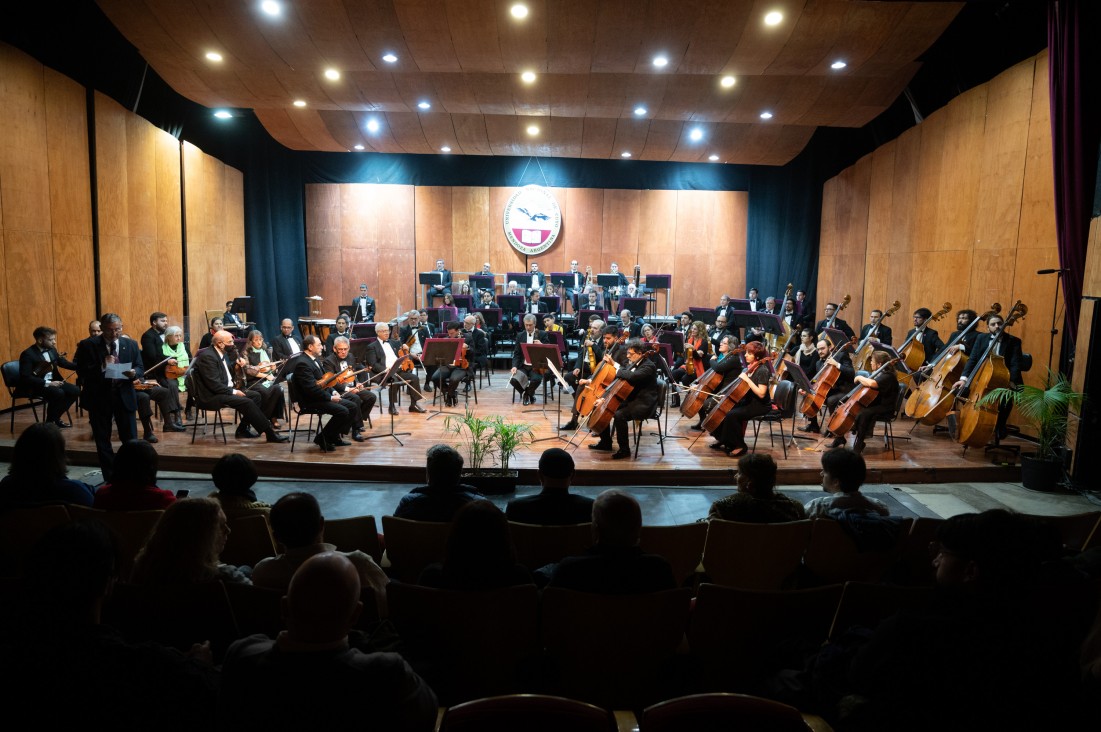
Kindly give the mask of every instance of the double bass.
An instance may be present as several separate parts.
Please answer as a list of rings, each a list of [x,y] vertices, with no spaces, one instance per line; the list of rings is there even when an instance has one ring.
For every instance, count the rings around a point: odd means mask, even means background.
[[[873,334],[878,336],[877,329],[879,324],[897,312],[900,308],[901,304],[899,300],[895,300],[890,308],[882,314],[879,323],[869,331],[868,335],[861,341],[852,359],[853,366],[856,371],[866,370],[872,353],[875,349],[871,342],[873,339]]]
[[[917,371],[926,360],[926,355],[924,345],[917,337],[924,332],[931,322],[935,322],[939,320],[951,310],[952,306],[950,302],[945,302],[940,310],[933,314],[927,319],[911,334],[897,351],[906,368],[909,373],[897,372],[899,382],[908,386],[912,378],[911,373]]]
[[[997,344],[1001,342],[1005,329],[1027,315],[1027,306],[1018,300],[1011,309],[995,341],[988,347],[976,369],[972,373],[968,396],[960,410],[958,421],[957,442],[967,447],[981,447],[988,443],[996,426],[998,415],[998,404],[979,405],[980,401],[984,395],[997,388],[1006,388],[1010,386],[1010,375],[1003,357],[994,353]]]
[[[826,322],[822,330],[833,328],[836,320],[841,311],[847,308],[851,301],[851,295],[846,294],[835,310],[835,311]]]

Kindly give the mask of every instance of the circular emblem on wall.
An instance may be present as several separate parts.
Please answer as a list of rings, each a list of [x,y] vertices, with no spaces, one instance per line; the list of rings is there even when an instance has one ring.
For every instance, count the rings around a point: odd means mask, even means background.
[[[527,185],[515,192],[509,199],[504,209],[503,222],[506,238],[515,249],[526,256],[537,255],[547,250],[554,244],[561,230],[561,210],[556,200],[549,190],[539,185]]]

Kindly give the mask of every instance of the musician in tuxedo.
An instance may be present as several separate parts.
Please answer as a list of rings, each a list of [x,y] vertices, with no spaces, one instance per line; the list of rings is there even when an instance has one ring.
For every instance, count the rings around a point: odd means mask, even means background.
[[[617,284],[612,287],[611,291],[605,294],[604,300],[610,310],[615,310],[612,306],[613,302],[618,303],[619,300],[626,295],[629,282],[627,277],[620,271],[618,263],[612,262],[610,265],[610,274],[617,276]]]
[[[548,338],[545,332],[537,329],[537,319],[535,315],[529,313],[524,316],[523,321],[524,329],[516,335],[511,372],[512,377],[510,382],[515,390],[522,394],[522,402],[524,406],[535,402],[535,391],[542,381],[542,375],[534,371],[530,363],[526,363],[522,348],[522,344],[548,343]],[[527,381],[526,387],[522,386],[525,377],[517,377],[518,372],[525,374]]]
[[[214,334],[224,330],[224,320],[219,316],[210,320],[208,333],[203,336],[200,340],[199,348],[201,349],[210,347],[212,343]]]
[[[726,294],[722,294],[719,305],[715,308],[716,322],[720,316],[725,318],[728,320],[732,317],[734,310],[733,306],[730,303],[730,297]]]
[[[807,296],[806,292],[802,290],[797,290],[795,297],[795,312],[799,322],[802,325],[807,325],[814,322],[814,310],[812,305]]]
[[[622,459],[631,457],[628,422],[646,418],[651,412],[660,397],[660,390],[657,365],[646,357],[649,350],[639,339],[629,339],[626,346],[626,356],[628,363],[617,370],[616,377],[630,384],[633,389],[616,411],[612,423],[598,435],[599,442],[588,445],[590,449],[601,451],[612,451],[612,430],[615,430],[617,449],[612,455],[612,459]],[[612,355],[606,352],[605,359],[614,362]],[[602,403],[603,399],[597,400],[598,405]]]
[[[247,323],[241,320],[237,313],[232,311],[233,300],[226,302],[226,308],[222,317],[224,326],[227,330],[231,330],[243,336],[248,327]]]
[[[620,313],[620,323],[621,331],[627,331],[630,338],[637,338],[641,337],[642,328],[645,322],[642,318],[634,318],[629,310],[623,309]]]
[[[759,297],[757,288],[751,288],[748,294],[749,310],[756,312],[762,310],[764,303]]]
[[[440,279],[439,283],[429,286],[426,295],[429,307],[433,307],[435,298],[451,293],[452,283],[452,273],[445,267],[445,263],[443,259],[437,259],[436,264],[435,271],[439,272]]]
[[[802,322],[796,311],[795,305],[795,301],[789,299],[784,302],[784,310],[781,318],[783,322],[789,330],[799,331],[802,326]]]
[[[1004,318],[998,313],[987,318],[987,335],[979,335],[973,344],[973,351],[955,387],[961,397],[967,397],[969,384],[978,370],[980,362],[987,360],[984,356],[993,348],[992,354],[1001,356],[1009,373],[1010,388],[1019,389],[1023,383],[1024,354],[1021,339],[1003,330]],[[1007,436],[1006,424],[1012,407],[1012,402],[1001,402],[999,406],[998,416],[994,434],[999,441]]]
[[[431,378],[436,382],[443,392],[444,406],[454,406],[457,402],[457,393],[458,387],[468,376],[470,372],[469,368],[462,367],[459,361],[455,360],[436,368]],[[457,341],[462,340],[467,346],[466,357],[469,365],[475,363],[471,343],[465,336],[465,330],[459,322],[448,322],[447,327],[447,338]]]
[[[532,262],[530,266],[531,283],[528,292],[530,294],[534,292],[543,292],[545,289],[545,285],[547,280],[546,276],[542,273],[540,271],[538,263]]]
[[[35,343],[20,354],[19,361],[19,386],[28,393],[46,402],[46,421],[51,422],[64,429],[72,426],[61,418],[80,395],[80,388],[65,381],[58,370],[59,366],[72,371],[78,370],[76,364],[59,354],[56,348],[57,335],[55,329],[40,325],[33,332]]]
[[[761,312],[773,315],[780,315],[779,308],[775,297],[770,296],[766,298],[764,307]]]
[[[198,353],[191,367],[191,387],[194,391],[194,397],[202,408],[218,408],[229,407],[237,411],[241,418],[235,436],[239,439],[252,439],[264,434],[267,441],[272,443],[287,442],[289,438],[277,434],[268,418],[264,416],[261,406],[262,396],[257,392],[237,389],[234,382],[234,371],[239,365],[243,371],[249,364],[248,359],[240,356],[234,347],[232,335],[226,331],[220,331],[213,335],[211,347]]]
[[[418,326],[427,330],[429,337],[435,336],[436,328],[429,322],[427,311],[423,309],[418,311]]]
[[[282,320],[280,326],[280,334],[274,337],[271,343],[272,349],[272,356],[274,360],[286,360],[294,357],[303,352],[303,345],[301,340],[295,332],[293,321],[288,318]],[[291,369],[293,365],[288,365],[287,372]]]
[[[977,312],[969,309],[964,309],[957,312],[957,328],[947,342],[946,347],[951,355],[961,351],[971,357],[975,355],[975,346],[981,334],[973,327],[965,335],[964,331],[978,318]]]
[[[824,313],[824,318],[815,325],[815,335],[821,335],[838,309],[837,303],[828,303],[825,308]],[[851,339],[855,334],[850,325],[844,320],[838,317],[833,321],[832,328],[843,332],[847,339]]]
[[[356,408],[344,400],[334,389],[321,387],[316,383],[324,377],[324,370],[321,363],[322,344],[315,335],[308,335],[303,338],[303,356],[295,361],[291,382],[299,404],[331,417],[314,439],[315,444],[324,452],[333,452],[337,446],[347,446],[351,444],[343,440],[341,436],[350,430],[354,422],[352,410]]]
[[[882,322],[883,311],[879,309],[874,309],[870,311],[868,323],[862,326],[859,337],[860,343],[869,337],[885,345],[889,346],[893,345],[893,338],[891,328]]]
[[[533,290],[524,308],[524,313],[542,316],[542,314],[548,313],[549,309],[547,303],[543,301],[539,290]],[[541,321],[541,316],[536,320]]]
[[[585,285],[586,275],[579,271],[577,259],[570,262],[570,272],[571,278],[567,283],[564,292],[572,307],[575,313],[579,308],[579,299]]]
[[[601,292],[597,292],[596,285],[585,294],[585,300],[582,304],[580,309],[599,310],[603,310],[604,308],[603,294]]]
[[[849,354],[846,350],[832,356],[830,345],[827,340],[818,340],[817,345],[817,359],[814,369],[814,375],[808,374],[813,380],[828,365],[839,369],[839,375],[832,388],[827,392],[824,408],[832,413],[839,401],[852,390],[856,373]],[[803,431],[815,433],[820,432],[818,414],[800,429]]]
[[[368,288],[366,283],[362,283],[359,288],[359,295],[352,300],[353,310],[351,316],[354,322],[373,322],[375,318],[376,304],[374,299],[368,296]]]
[[[480,302],[479,300],[477,307],[481,309],[494,309],[498,307],[494,297],[494,292],[489,289],[483,289],[479,291]]]
[[[391,330],[389,323],[377,323],[376,328],[376,338],[368,344],[365,356],[372,377],[378,377],[374,382],[379,384],[383,377],[379,375],[386,373],[398,359],[398,352],[402,346],[400,342],[390,340]],[[396,370],[389,385],[389,413],[394,416],[398,413],[396,402],[398,391],[402,385],[406,386],[410,400],[409,412],[414,413],[425,413],[425,409],[417,403],[425,397],[421,392],[420,378],[415,371],[406,371]]]
[[[469,358],[471,363],[483,368],[488,367],[489,339],[485,330],[477,327],[477,318],[473,315],[468,315],[464,318],[462,335],[469,348]]]
[[[423,365],[426,369],[426,384],[428,384],[435,366],[421,363],[424,341],[433,336],[426,320],[422,325],[419,311],[413,310],[408,313],[406,323],[398,329],[398,339],[401,344],[409,344],[410,340],[414,341],[410,345],[409,356],[419,365]]]
[[[354,377],[354,383],[340,383],[333,386],[333,390],[341,397],[341,401],[349,410],[351,417],[351,435],[353,440],[361,442],[367,439],[362,436],[365,419],[369,420],[371,411],[376,404],[377,398],[374,392],[363,388],[364,374]],[[355,371],[362,367],[350,356],[350,340],[346,337],[340,336],[335,339],[332,350],[324,359],[322,367],[325,372],[340,373],[348,369]]]
[[[718,347],[723,339],[732,333],[728,327],[728,318],[724,315],[718,315],[716,319],[715,325],[709,328],[709,339],[712,345],[711,351],[718,354]]]
[[[185,431],[181,419],[181,408],[179,400],[179,388],[166,376],[165,365],[161,363],[166,359],[163,352],[168,324],[167,314],[160,312],[154,312],[149,316],[150,328],[141,335],[141,351],[143,365],[147,378],[155,379],[160,388],[155,393],[146,395],[158,402],[164,421],[164,431],[181,432]],[[146,425],[147,435],[153,431]]]
[[[349,314],[341,312],[335,320],[334,329],[330,332],[325,341],[323,347],[323,353],[328,354],[332,353],[335,340],[340,337],[351,339],[350,318]]]
[[[75,363],[81,384],[80,404],[88,412],[99,461],[105,481],[111,481],[114,455],[111,441],[113,420],[121,443],[137,438],[137,423],[135,415],[138,406],[133,383],[145,377],[139,345],[131,339],[122,337],[123,325],[121,317],[113,313],[105,313],[99,319],[102,334],[82,340],[77,346]],[[108,365],[127,364],[131,367],[117,376],[108,377],[106,373]]]
[[[914,327],[907,332],[907,341],[912,337],[918,342],[922,343],[925,354],[924,364],[929,364],[944,346],[937,330],[927,326],[919,331],[932,316],[932,310],[923,307],[914,311],[913,316]]]

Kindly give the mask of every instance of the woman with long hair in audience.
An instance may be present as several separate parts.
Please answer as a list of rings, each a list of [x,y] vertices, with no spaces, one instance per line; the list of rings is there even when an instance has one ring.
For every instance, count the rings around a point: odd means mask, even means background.
[[[227,520],[217,501],[207,498],[197,498],[177,501],[168,507],[137,557],[132,574],[132,582],[136,584],[164,586],[194,584],[216,580],[251,584],[247,568],[239,568],[221,563],[219,558],[230,532]]]
[[[92,506],[95,491],[87,483],[67,478],[67,462],[65,454],[65,440],[58,425],[48,422],[31,424],[22,432],[14,447],[8,473],[0,482],[0,510],[56,503]]]
[[[94,507],[98,509],[123,511],[156,510],[164,509],[176,501],[175,496],[171,491],[162,489],[156,486],[159,456],[152,445],[142,440],[133,439],[123,444],[116,454],[111,481],[98,489],[95,495]]]
[[[462,507],[453,519],[443,562],[427,566],[421,574],[417,584],[449,590],[482,591],[532,583],[531,576],[527,569],[517,564],[515,551],[505,514],[488,500],[475,500]]]

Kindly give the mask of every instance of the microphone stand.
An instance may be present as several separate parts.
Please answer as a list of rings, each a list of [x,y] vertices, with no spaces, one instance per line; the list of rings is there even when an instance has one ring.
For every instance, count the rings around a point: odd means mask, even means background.
[[[1055,289],[1055,295],[1053,299],[1053,306],[1052,321],[1050,335],[1048,365],[1048,372],[1050,373],[1052,363],[1055,337],[1059,332],[1056,326],[1058,299],[1060,289],[1061,279],[1065,270],[1059,269],[1052,272],[1057,275]],[[1042,272],[1037,273],[1042,275]]]

